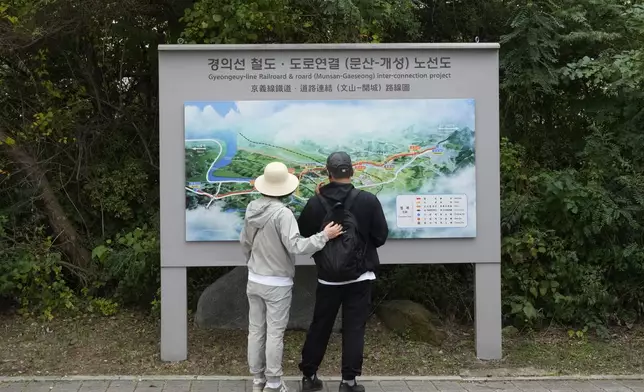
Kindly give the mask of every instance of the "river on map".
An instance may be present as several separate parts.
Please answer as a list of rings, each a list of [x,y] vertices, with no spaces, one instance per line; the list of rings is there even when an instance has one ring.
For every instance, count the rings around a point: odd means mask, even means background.
[[[247,182],[251,180],[250,178],[234,177],[223,177],[214,175],[214,172],[229,165],[232,161],[237,151],[237,133],[232,131],[219,131],[212,134],[212,138],[224,144],[226,148],[225,156],[219,158],[215,164],[210,169],[207,174],[207,178],[209,182],[228,181],[232,181]]]

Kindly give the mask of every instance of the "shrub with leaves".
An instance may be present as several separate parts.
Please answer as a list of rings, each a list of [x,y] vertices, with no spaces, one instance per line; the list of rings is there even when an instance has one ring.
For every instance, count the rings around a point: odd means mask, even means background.
[[[101,281],[105,284],[103,291],[112,295],[120,302],[127,305],[139,305],[148,306],[155,297],[160,283],[160,254],[158,232],[145,225],[132,231],[116,235],[114,240],[109,240],[93,249],[92,255],[102,273]]]
[[[14,300],[19,306],[19,312],[26,316],[33,316],[48,322],[58,315],[67,315],[83,312],[105,315],[113,315],[118,309],[118,305],[109,299],[89,296],[89,290],[84,289],[79,293],[75,291],[68,281],[69,271],[64,270],[71,267],[68,262],[63,261],[61,253],[56,251],[52,247],[52,238],[43,234],[42,227],[29,233],[18,233],[10,232],[4,228],[10,221],[4,216],[0,215],[0,281],[0,296]],[[17,237],[22,234],[22,238]]]

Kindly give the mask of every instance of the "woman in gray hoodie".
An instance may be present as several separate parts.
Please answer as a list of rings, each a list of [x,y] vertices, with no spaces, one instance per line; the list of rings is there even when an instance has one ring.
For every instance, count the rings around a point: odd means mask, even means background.
[[[290,173],[284,163],[272,162],[265,167],[264,174],[256,179],[254,186],[263,197],[249,203],[240,240],[248,268],[247,294],[249,303],[248,359],[250,370],[254,377],[253,392],[289,392],[282,379],[283,336],[288,323],[292,296],[293,279],[295,274],[295,254],[312,254],[322,249],[329,240],[342,234],[342,226],[331,223],[320,232],[308,238],[304,238],[300,235],[297,222],[291,210],[285,206],[281,200],[295,191],[299,184],[298,178]]]

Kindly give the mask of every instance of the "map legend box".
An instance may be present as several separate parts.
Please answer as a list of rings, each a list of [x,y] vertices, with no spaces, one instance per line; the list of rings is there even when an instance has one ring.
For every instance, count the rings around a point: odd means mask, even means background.
[[[397,226],[400,228],[462,228],[467,226],[468,206],[466,194],[441,194],[439,195],[400,195],[396,197]]]

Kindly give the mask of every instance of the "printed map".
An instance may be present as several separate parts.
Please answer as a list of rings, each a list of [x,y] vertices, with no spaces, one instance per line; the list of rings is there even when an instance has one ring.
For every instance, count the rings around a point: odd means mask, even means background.
[[[297,216],[319,185],[328,182],[324,165],[328,155],[335,151],[346,151],[352,157],[355,173],[352,183],[357,187],[377,195],[386,214],[392,238],[419,238],[474,237],[476,233],[475,125],[475,104],[471,99],[422,100],[288,101],[190,102],[185,104],[186,241],[223,241],[238,240],[246,207],[252,199],[260,196],[253,187],[254,179],[263,173],[264,166],[273,161],[282,161],[300,180],[300,186],[287,202]]]

